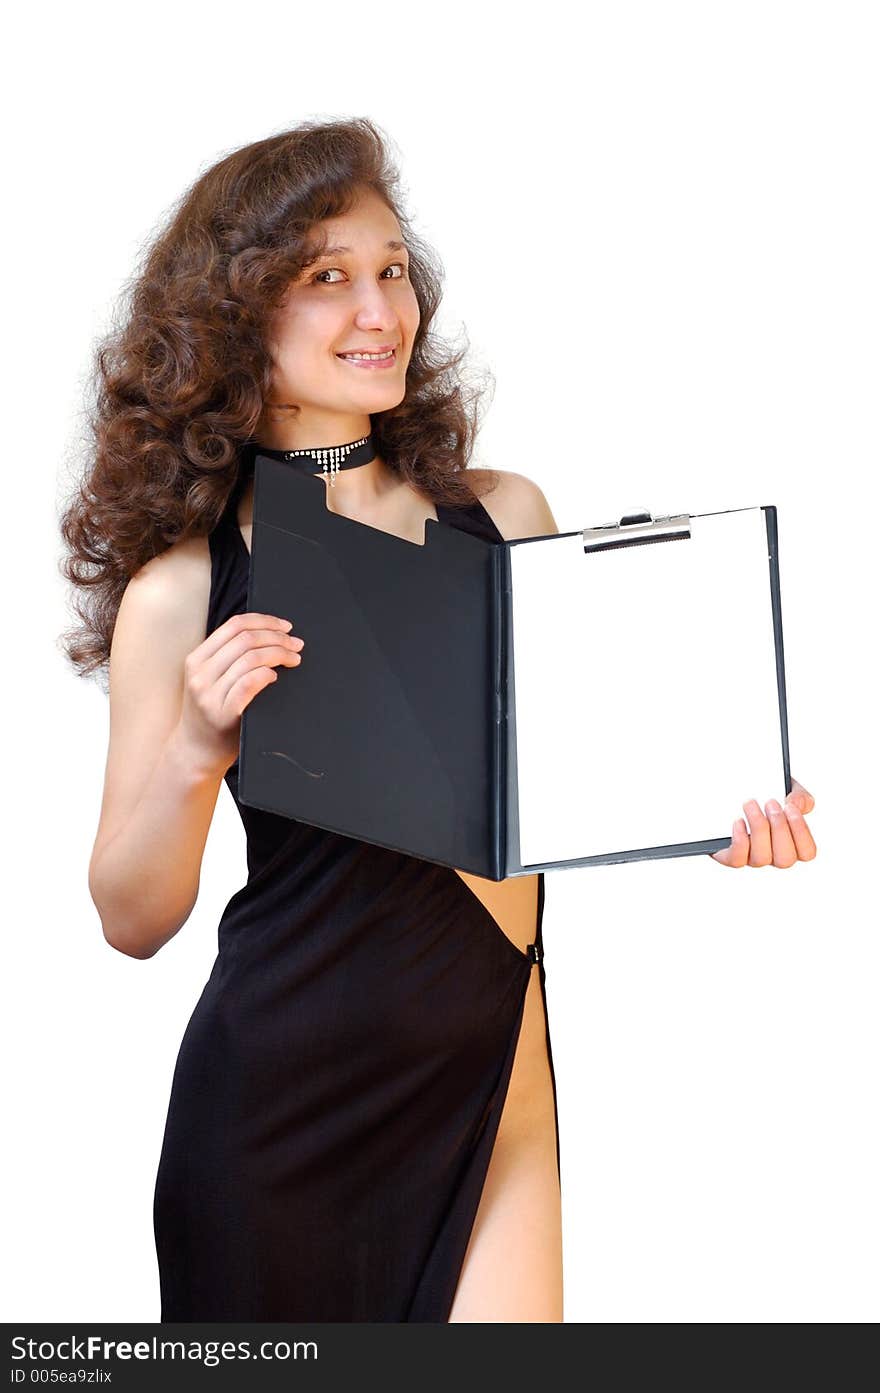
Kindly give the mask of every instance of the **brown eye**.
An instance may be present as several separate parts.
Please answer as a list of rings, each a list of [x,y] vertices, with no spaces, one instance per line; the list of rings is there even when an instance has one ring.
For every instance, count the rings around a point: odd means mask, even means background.
[[[315,274],[312,278],[312,283],[320,282],[326,284],[334,284],[339,282],[321,281],[321,277],[329,275],[334,271],[340,271],[340,268],[327,268]],[[387,271],[397,268],[400,270],[400,275],[389,279],[402,279],[406,278],[407,268],[403,263],[394,263],[385,269],[381,275],[385,276]]]

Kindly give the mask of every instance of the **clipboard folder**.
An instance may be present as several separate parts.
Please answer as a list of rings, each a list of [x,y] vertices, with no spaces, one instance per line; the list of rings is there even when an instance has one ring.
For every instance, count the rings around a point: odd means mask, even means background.
[[[324,478],[257,453],[247,608],[289,618],[304,643],[302,664],[286,669],[245,708],[241,723],[238,794],[242,803],[410,855],[496,880],[540,870],[704,853],[726,847],[743,798],[791,789],[775,507],[770,505],[694,515],[636,513],[584,530],[497,543],[429,518],[423,546],[327,510]]]

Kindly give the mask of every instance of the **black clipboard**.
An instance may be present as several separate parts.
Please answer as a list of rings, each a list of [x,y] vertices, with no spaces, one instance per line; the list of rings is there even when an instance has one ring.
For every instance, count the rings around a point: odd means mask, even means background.
[[[256,453],[248,610],[288,617],[305,644],[301,665],[277,668],[278,678],[246,706],[241,722],[238,795],[241,803],[492,880],[549,869],[712,852],[729,844],[731,835],[684,839],[660,844],[577,849],[570,836],[558,856],[549,827],[539,859],[522,860],[536,844],[534,807],[520,807],[519,768],[524,747],[517,729],[517,605],[530,580],[519,547],[556,547],[526,559],[564,563],[576,577],[599,553],[667,543],[688,546],[697,520],[755,514],[767,546],[766,605],[775,681],[772,715],[780,759],[764,755],[791,791],[775,507],[657,518],[643,512],[580,531],[497,543],[428,518],[423,546],[327,510],[325,479]],[[553,711],[544,724],[532,697],[531,733],[552,732]],[[571,807],[584,809],[591,792],[583,773]],[[575,618],[560,640],[562,649],[579,641]],[[625,776],[626,742],[621,740],[620,775]],[[530,816],[525,848],[522,813]]]

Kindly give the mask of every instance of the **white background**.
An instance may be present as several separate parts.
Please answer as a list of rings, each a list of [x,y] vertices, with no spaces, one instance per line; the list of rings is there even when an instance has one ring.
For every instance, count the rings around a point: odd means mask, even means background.
[[[205,856],[199,902],[185,928],[151,961],[130,960],[106,946],[86,882],[100,805],[109,713],[104,692],[68,667],[57,638],[72,618],[59,570],[58,510],[75,468],[90,355],[139,256],[184,188],[224,152],[306,119],[370,115],[395,145],[416,228],[436,246],[446,269],[443,327],[470,339],[473,365],[497,381],[474,463],[522,472],[541,484],[562,531],[638,509],[696,511],[776,504],[793,774],[813,792],[817,859],[788,869],[729,869],[704,856],[547,873],[545,961],[561,1127],[567,1322],[876,1321],[878,1304],[876,649],[878,290],[877,8],[855,3],[545,3],[531,12],[501,5],[283,7],[214,3],[17,11],[4,89],[5,494],[6,830],[3,840],[6,1320],[159,1320],[151,1199],[177,1046],[215,955],[217,919],[245,875],[243,835],[230,795],[222,790]],[[734,586],[714,617],[721,627],[737,613]],[[783,796],[779,787],[742,788],[742,800]]]

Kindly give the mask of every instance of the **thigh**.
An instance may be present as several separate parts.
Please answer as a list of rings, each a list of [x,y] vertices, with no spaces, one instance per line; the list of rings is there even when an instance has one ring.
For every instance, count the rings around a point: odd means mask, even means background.
[[[492,1155],[449,1318],[461,1322],[562,1322],[562,1241],[561,1202],[557,1164],[555,1114],[545,1034],[545,1018],[537,965],[528,986],[522,1026],[509,1086]]]

